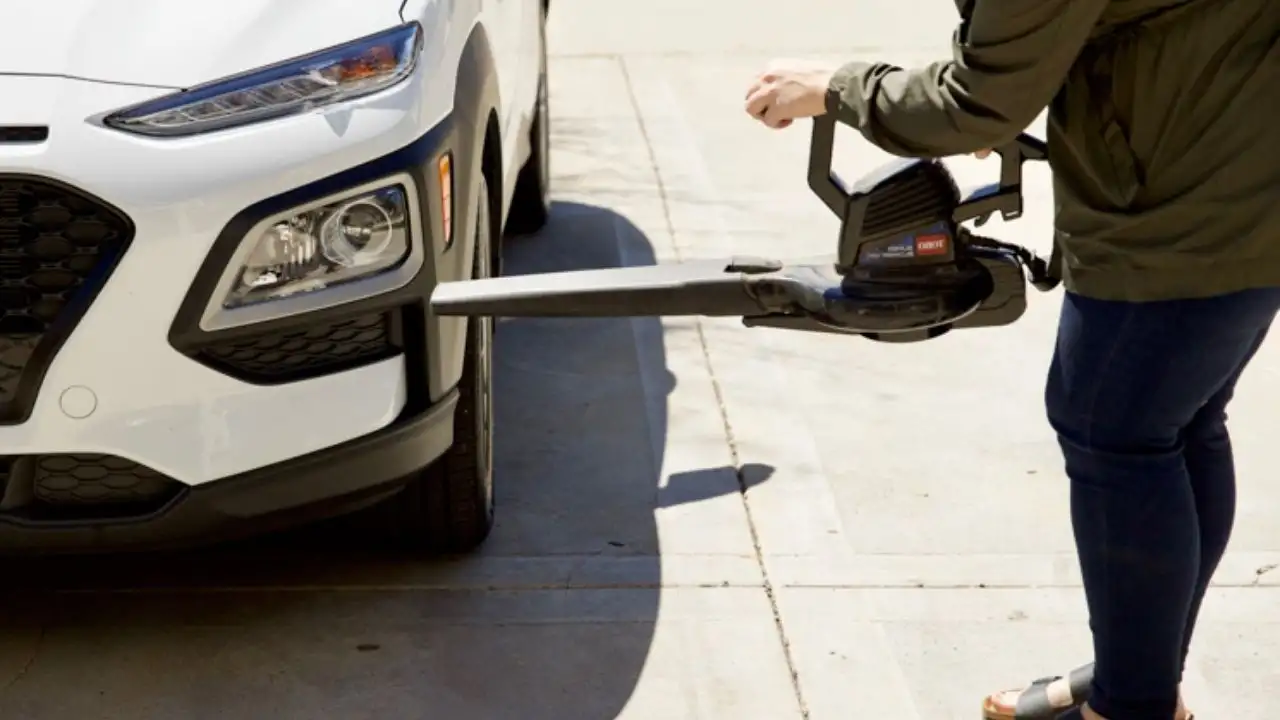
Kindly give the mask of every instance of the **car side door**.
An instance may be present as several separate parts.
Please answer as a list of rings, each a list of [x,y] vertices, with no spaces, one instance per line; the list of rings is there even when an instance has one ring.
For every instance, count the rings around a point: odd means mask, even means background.
[[[504,175],[504,186],[511,187],[519,167],[513,167],[525,94],[522,63],[526,20],[525,10],[528,0],[483,0],[495,63],[501,104],[499,111],[503,143]]]
[[[546,18],[549,11],[550,0],[522,0],[523,18],[521,36],[522,43],[521,50],[520,69],[522,73],[522,88],[521,107],[527,123],[531,124],[535,115],[540,83],[543,71],[543,66]]]

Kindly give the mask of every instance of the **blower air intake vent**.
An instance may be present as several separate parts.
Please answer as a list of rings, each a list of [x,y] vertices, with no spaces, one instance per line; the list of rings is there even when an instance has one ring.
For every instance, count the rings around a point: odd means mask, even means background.
[[[862,225],[863,239],[873,239],[883,236],[906,232],[924,225],[940,222],[949,222],[953,211],[960,199],[959,189],[949,171],[939,162],[919,162],[886,184],[876,188],[867,206]]]

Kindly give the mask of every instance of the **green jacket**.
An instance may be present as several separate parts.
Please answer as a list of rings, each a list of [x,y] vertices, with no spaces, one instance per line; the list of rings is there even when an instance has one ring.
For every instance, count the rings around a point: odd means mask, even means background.
[[[954,59],[909,71],[883,63],[852,62],[835,73],[827,109],[887,152],[904,156],[941,157],[972,152],[1009,142],[1049,106],[1048,135],[1056,205],[1054,264],[1068,290],[1100,299],[1144,301],[1208,296],[1263,286],[1280,286],[1280,0],[960,0],[962,21],[954,36]]]

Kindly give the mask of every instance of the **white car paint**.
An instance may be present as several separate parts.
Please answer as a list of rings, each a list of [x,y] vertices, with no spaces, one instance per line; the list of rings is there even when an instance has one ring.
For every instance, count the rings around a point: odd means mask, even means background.
[[[504,197],[509,199],[522,158],[510,152],[527,132],[539,71],[525,42],[538,33],[512,24],[533,25],[539,0],[409,0],[403,19],[422,23],[425,43],[413,77],[381,93],[322,110],[216,133],[185,138],[146,138],[102,127],[85,119],[201,83],[386,30],[401,23],[401,0],[238,0],[226,3],[157,0],[44,0],[6,5],[0,36],[0,125],[50,125],[50,141],[39,145],[0,145],[0,172],[37,175],[65,182],[112,203],[131,218],[137,229],[130,249],[47,370],[31,419],[19,425],[0,425],[0,454],[103,452],[140,463],[189,485],[197,485],[299,456],[374,432],[392,422],[406,400],[404,360],[398,358],[313,380],[277,386],[256,386],[227,377],[178,353],[166,338],[175,314],[220,230],[240,211],[258,201],[405,147],[450,114],[454,101],[454,81],[467,35],[480,23],[493,38],[503,96]]]
[[[170,88],[188,87],[340,44],[399,24],[400,0],[236,0],[229,2],[177,2],[170,0],[44,0],[28,3],[6,3],[0,23],[0,73],[52,75]]]

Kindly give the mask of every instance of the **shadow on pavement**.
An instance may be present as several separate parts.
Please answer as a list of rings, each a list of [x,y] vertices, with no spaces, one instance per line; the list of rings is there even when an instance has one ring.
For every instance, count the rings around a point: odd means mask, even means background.
[[[166,555],[25,561],[7,572],[0,607],[0,717],[33,720],[80,718],[164,719],[263,718],[402,718],[588,720],[615,718],[633,695],[653,639],[662,576],[654,508],[699,500],[696,478],[676,478],[669,489],[657,493],[666,432],[667,398],[673,387],[657,320],[502,320],[497,340],[498,526],[477,556],[458,560],[408,561],[363,554],[331,524],[205,551]],[[640,229],[612,211],[586,205],[560,204],[543,234],[507,240],[506,273],[653,263],[655,254]]]
[[[723,495],[727,489],[722,483],[707,482],[707,477],[729,473],[736,473],[747,491],[771,478],[775,470],[772,466],[747,462],[739,468],[725,467],[692,471],[671,474],[666,483],[658,492],[657,508],[666,508],[706,501]]]

